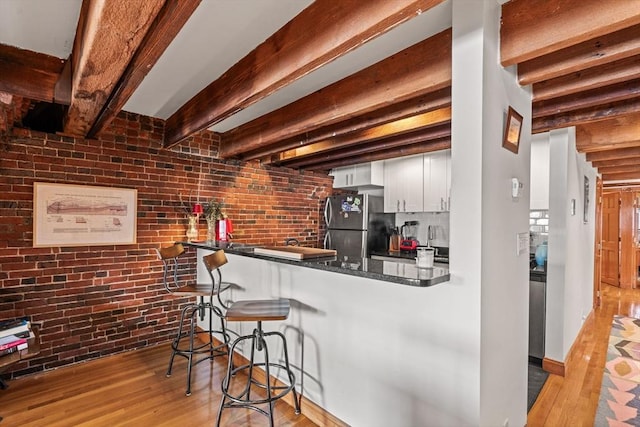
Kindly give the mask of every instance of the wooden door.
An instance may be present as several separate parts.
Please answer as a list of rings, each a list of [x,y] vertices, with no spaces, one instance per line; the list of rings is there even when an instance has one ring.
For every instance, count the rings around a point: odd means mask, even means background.
[[[635,193],[631,191],[625,190],[620,193],[619,229],[620,241],[620,253],[619,266],[620,288],[636,288],[637,273],[635,257],[634,226],[635,204]]]
[[[602,282],[615,286],[619,286],[619,213],[620,195],[616,192],[603,194],[602,200],[602,222],[601,273]]]

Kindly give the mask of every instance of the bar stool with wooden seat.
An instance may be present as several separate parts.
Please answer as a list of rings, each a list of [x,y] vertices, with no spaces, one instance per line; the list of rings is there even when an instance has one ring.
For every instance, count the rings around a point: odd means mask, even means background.
[[[191,374],[193,366],[205,360],[211,360],[215,357],[228,354],[230,339],[226,329],[224,317],[221,308],[214,304],[214,296],[218,298],[219,304],[223,305],[219,295],[229,288],[232,284],[222,282],[219,267],[228,261],[221,250],[212,254],[210,262],[212,269],[209,273],[214,277],[214,271],[218,279],[206,284],[180,284],[178,276],[178,264],[179,258],[185,251],[183,246],[179,243],[166,248],[156,249],[158,255],[164,266],[164,272],[163,279],[166,290],[175,296],[184,297],[197,296],[196,302],[188,303],[182,308],[178,331],[171,345],[172,351],[166,377],[171,376],[174,359],[176,355],[187,358],[187,382],[186,395],[191,396]],[[197,318],[203,319],[208,311],[208,326],[206,330],[197,330]],[[213,329],[213,317],[220,319],[220,329]],[[214,336],[219,337],[219,344],[215,345]]]
[[[292,392],[296,415],[300,413],[300,409],[298,397],[295,387],[295,377],[289,364],[286,337],[279,331],[263,332],[262,323],[268,321],[287,320],[290,309],[290,302],[286,299],[272,299],[270,300],[245,300],[231,303],[224,316],[227,321],[246,322],[257,322],[252,334],[238,337],[231,345],[229,352],[227,373],[222,383],[222,392],[223,396],[219,408],[216,425],[220,425],[223,410],[230,408],[246,408],[254,410],[268,417],[272,427],[274,425],[273,412],[275,401],[284,397],[287,393]],[[283,346],[284,364],[270,361],[266,339],[271,336],[280,337]],[[234,351],[237,346],[244,341],[249,341],[251,345],[250,355],[246,364],[234,368]],[[272,382],[270,375],[273,368],[284,370],[288,383],[280,381],[280,385]],[[240,392],[232,392],[232,377],[236,382],[240,381],[238,374],[244,371],[247,375],[247,380]],[[203,258],[205,264],[212,277],[216,263],[213,254]],[[262,382],[254,377],[254,367],[264,368],[266,381]],[[255,362],[255,356],[256,351],[264,353],[263,362]],[[266,390],[266,397],[257,396],[252,387],[260,389],[260,395],[265,395],[261,390]],[[257,405],[267,405],[265,409]],[[250,396],[253,390],[255,397]]]

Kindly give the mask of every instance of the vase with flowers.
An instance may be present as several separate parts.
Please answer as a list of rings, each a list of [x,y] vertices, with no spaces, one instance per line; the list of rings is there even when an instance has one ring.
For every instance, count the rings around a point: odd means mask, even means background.
[[[215,243],[215,235],[216,221],[220,219],[222,215],[223,202],[219,202],[212,198],[209,202],[205,203],[204,210],[204,215],[207,222],[207,243]]]
[[[190,192],[188,202],[184,201],[181,194],[177,195],[179,196],[180,204],[187,216],[188,221],[188,225],[186,233],[187,241],[192,242],[198,240],[199,231],[198,230],[198,226],[200,215],[204,213],[202,204],[198,203],[197,201],[194,203],[191,202],[191,194]]]
[[[197,224],[198,216],[196,215],[189,215],[188,218],[189,223],[188,226],[187,230],[186,235],[188,241],[191,242],[198,240],[198,231]]]

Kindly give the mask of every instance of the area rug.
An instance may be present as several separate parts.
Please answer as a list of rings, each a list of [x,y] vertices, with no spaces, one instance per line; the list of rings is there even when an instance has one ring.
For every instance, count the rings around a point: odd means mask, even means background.
[[[607,359],[604,370],[599,402],[594,422],[594,426],[640,426],[640,319],[622,316],[614,316],[607,353]]]

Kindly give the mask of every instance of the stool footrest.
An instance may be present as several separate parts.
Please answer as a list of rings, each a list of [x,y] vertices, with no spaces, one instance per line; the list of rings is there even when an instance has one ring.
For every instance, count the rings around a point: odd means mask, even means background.
[[[290,377],[288,380],[290,384],[288,385],[271,385],[270,387],[272,391],[280,392],[276,394],[272,394],[271,398],[257,399],[253,399],[247,400],[246,396],[248,389],[239,394],[233,396],[230,392],[222,390],[224,395],[233,402],[241,405],[229,405],[229,407],[241,406],[245,406],[249,404],[266,404],[277,400],[283,397],[293,389],[295,381],[295,379]],[[235,376],[237,373],[257,367],[264,367],[266,363],[260,362],[262,363],[254,363],[253,366],[246,364],[232,369],[231,376]],[[267,389],[267,385],[259,381],[252,377],[250,381],[252,385],[265,390]],[[284,364],[269,363],[269,368],[281,369],[287,372],[287,368]]]
[[[293,393],[293,398],[296,414],[300,414],[300,406],[295,386],[295,377],[289,363],[286,338],[283,333],[278,331],[264,332],[261,326],[263,321],[259,320],[253,334],[238,337],[230,346],[229,352],[227,372],[222,382],[222,399],[220,403],[216,425],[220,426],[223,409],[242,408],[254,410],[266,416],[269,420],[269,425],[273,427],[274,423],[274,418],[273,414],[275,402],[290,392]],[[265,338],[270,336],[279,337],[282,343],[283,359],[275,362],[270,362],[269,351]],[[251,345],[248,363],[235,367],[233,362],[236,347],[243,341],[249,341]],[[276,377],[272,378],[270,372],[275,369],[283,371],[288,380],[281,380]],[[259,368],[264,374],[264,384],[255,378],[254,368]],[[255,362],[255,352],[263,353],[263,361]],[[238,375],[236,374],[246,371],[246,377]],[[264,409],[256,405],[266,405]],[[252,398],[251,393],[258,394]],[[234,384],[243,381],[238,385]],[[278,381],[282,384],[278,386]],[[234,383],[232,387],[232,378]]]

